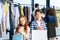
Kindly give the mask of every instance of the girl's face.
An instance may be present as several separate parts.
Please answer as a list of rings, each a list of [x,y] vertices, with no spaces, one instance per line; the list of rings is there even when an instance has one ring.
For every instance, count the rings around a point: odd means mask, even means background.
[[[24,27],[20,27],[18,31],[20,33],[24,32]]]
[[[25,25],[26,21],[24,17],[21,17],[20,20],[20,24]]]

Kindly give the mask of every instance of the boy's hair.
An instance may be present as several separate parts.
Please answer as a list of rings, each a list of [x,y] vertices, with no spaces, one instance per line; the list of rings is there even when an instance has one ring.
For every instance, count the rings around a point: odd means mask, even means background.
[[[36,9],[39,5],[37,2],[35,5],[35,7]]]
[[[43,13],[42,12],[40,9],[36,9],[38,10],[35,10],[35,14],[36,16],[37,12]]]

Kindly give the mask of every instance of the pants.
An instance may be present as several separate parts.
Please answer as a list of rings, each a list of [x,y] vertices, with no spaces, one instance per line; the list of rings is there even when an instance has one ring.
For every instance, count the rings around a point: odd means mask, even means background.
[[[55,40],[55,37],[51,37],[53,38],[48,38],[48,40]]]
[[[0,37],[2,37],[2,28],[0,23]]]

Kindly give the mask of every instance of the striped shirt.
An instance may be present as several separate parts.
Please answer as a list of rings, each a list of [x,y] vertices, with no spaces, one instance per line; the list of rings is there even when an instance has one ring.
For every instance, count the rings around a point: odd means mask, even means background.
[[[36,30],[38,26],[38,23],[36,21],[32,21],[31,26],[30,24],[31,30]],[[42,22],[41,20],[40,25],[43,25],[45,31],[47,29],[46,26],[45,22],[43,20]]]

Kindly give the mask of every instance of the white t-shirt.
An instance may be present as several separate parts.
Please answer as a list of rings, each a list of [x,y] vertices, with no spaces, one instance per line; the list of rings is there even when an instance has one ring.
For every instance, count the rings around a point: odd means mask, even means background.
[[[37,22],[39,27],[40,25],[41,27],[41,22]]]

